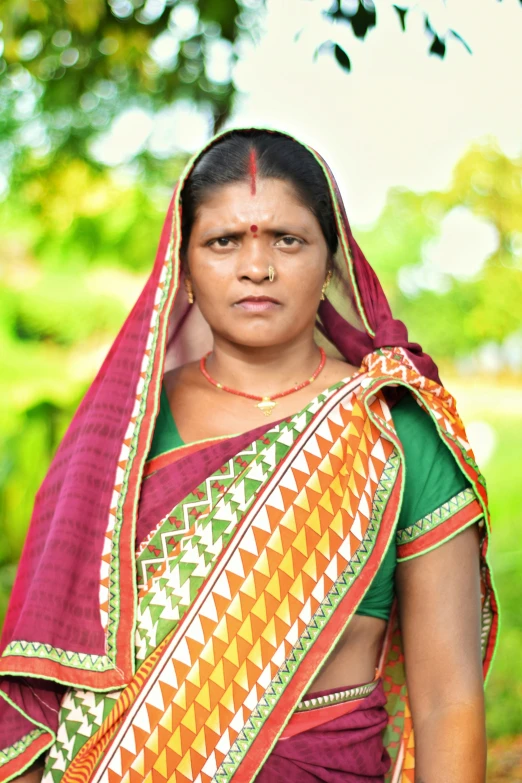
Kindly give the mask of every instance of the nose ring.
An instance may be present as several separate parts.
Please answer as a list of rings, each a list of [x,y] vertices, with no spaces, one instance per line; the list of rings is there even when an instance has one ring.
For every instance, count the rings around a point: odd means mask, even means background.
[[[272,283],[275,277],[275,270],[273,266],[271,264],[268,269],[269,277],[269,281]]]

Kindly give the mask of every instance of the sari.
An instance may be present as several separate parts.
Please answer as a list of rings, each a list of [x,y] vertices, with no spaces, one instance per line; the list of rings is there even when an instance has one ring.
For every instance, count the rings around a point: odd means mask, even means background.
[[[188,165],[171,200],[152,274],[72,422],[38,494],[2,637],[0,663],[0,780],[10,780],[46,752],[45,781],[184,781],[248,783],[303,757],[301,739],[320,753],[339,745],[335,732],[352,737],[339,767],[343,776],[322,779],[408,781],[414,780],[414,739],[397,611],[389,621],[375,682],[350,690],[342,699],[323,693],[303,698],[369,589],[395,533],[404,488],[404,453],[390,411],[401,390],[408,389],[430,418],[471,487],[401,533],[397,551],[401,559],[417,556],[442,544],[478,519],[481,531],[482,649],[484,676],[489,670],[497,636],[498,611],[487,559],[489,520],[486,489],[453,399],[440,382],[436,366],[392,316],[380,284],[353,237],[333,175],[319,154],[307,146],[327,178],[337,221],[341,278],[319,308],[315,338],[330,354],[359,367],[358,373],[322,391],[297,414],[241,434],[187,445],[147,463],[165,370],[198,358],[211,347],[211,335],[196,306],[185,298],[179,252],[181,241],[181,192],[198,156],[230,131],[215,137]],[[326,702],[336,726],[313,712]]]

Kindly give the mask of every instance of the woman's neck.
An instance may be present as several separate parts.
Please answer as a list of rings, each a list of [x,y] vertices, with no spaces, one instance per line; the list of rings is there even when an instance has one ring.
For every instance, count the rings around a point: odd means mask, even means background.
[[[321,358],[319,349],[311,337],[307,336],[292,344],[257,347],[240,346],[215,337],[214,348],[206,363],[207,370],[216,381],[238,390],[254,394],[274,394],[301,383],[311,376],[317,368]]]

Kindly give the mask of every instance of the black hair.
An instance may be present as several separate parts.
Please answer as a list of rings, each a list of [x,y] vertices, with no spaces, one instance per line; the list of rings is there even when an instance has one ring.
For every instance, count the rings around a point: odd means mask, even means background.
[[[255,151],[257,176],[263,178],[273,178],[286,181],[292,185],[299,199],[308,207],[318,220],[332,259],[337,250],[338,240],[334,211],[326,178],[320,165],[311,153],[297,141],[277,132],[258,130],[232,131],[205,151],[197,161],[185,183],[182,194],[182,237],[181,258],[185,259],[189,237],[197,209],[214,189],[230,184],[249,180],[251,152]]]

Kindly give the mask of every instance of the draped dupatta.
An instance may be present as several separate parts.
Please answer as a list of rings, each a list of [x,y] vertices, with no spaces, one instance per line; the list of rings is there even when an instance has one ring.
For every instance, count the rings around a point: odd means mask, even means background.
[[[87,743],[74,773],[87,781],[109,743],[116,754],[131,726],[129,715],[145,708],[150,689],[159,688],[165,661],[180,657],[176,693],[183,685],[199,649],[187,643],[187,634],[232,558],[240,559],[239,580],[249,579],[242,551],[263,559],[271,536],[280,537],[279,522],[292,504],[295,526],[279,544],[281,560],[314,509],[289,500],[288,472],[295,469],[321,488],[318,463],[303,470],[303,448],[326,460],[325,443],[342,442],[331,477],[344,475],[338,486],[338,511],[350,491],[352,500],[339,541],[323,556],[335,564],[316,601],[330,605],[321,622],[310,617],[283,656],[288,675],[284,681],[272,674],[264,689],[264,703],[253,704],[234,740],[228,736],[227,760],[216,764],[215,781],[250,781],[276,740],[307,685],[332,648],[367,589],[389,545],[399,511],[402,481],[401,452],[383,389],[408,387],[433,417],[441,436],[472,484],[477,510],[488,518],[486,491],[452,398],[441,386],[436,367],[419,345],[409,342],[405,325],[394,319],[378,280],[353,237],[333,175],[317,152],[307,147],[324,171],[330,190],[340,240],[336,265],[341,274],[318,310],[316,340],[328,353],[361,367],[360,375],[330,392],[288,431],[282,421],[273,426],[281,449],[268,474],[255,474],[255,464],[245,466],[251,480],[259,480],[259,491],[247,497],[243,481],[235,477],[234,530],[210,565],[202,586],[181,622],[140,664],[136,657],[136,627],[139,622],[135,547],[154,533],[143,509],[154,508],[154,497],[144,484],[145,463],[153,435],[164,371],[200,357],[211,345],[211,334],[196,304],[188,305],[180,262],[182,188],[200,154],[230,131],[215,138],[189,163],[172,196],[151,276],[74,418],[36,498],[35,506],[3,633],[0,663],[3,714],[9,747],[22,743],[5,765],[32,758],[54,741],[57,712],[66,687],[100,691],[122,690],[126,695],[100,734]],[[484,625],[483,642],[484,669],[486,673],[494,650],[497,620],[496,605],[486,561],[487,535],[482,536]],[[403,712],[395,750],[395,769],[414,769],[405,759],[413,745],[403,676],[400,691],[390,694],[390,715]],[[361,508],[362,487],[349,487],[350,476],[358,471],[357,454],[372,481],[373,508]],[[390,626],[385,656],[392,668],[402,666],[400,631]],[[374,536],[366,552],[349,539],[361,528],[361,514]],[[210,476],[225,460],[226,443],[208,453]],[[269,435],[254,431],[246,441],[237,440],[237,452]],[[214,503],[228,505],[219,518],[230,520],[230,501],[224,495]],[[337,525],[333,506],[320,524]],[[184,759],[196,745],[184,738]],[[344,580],[344,590],[331,594],[337,580]],[[351,436],[364,446],[350,447]],[[310,634],[312,620],[318,633]]]

